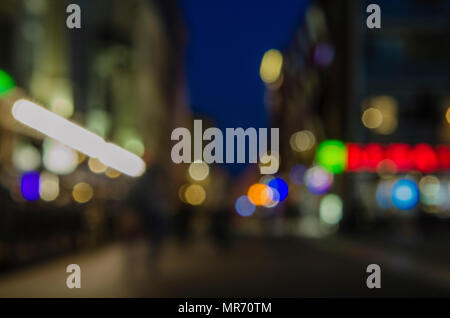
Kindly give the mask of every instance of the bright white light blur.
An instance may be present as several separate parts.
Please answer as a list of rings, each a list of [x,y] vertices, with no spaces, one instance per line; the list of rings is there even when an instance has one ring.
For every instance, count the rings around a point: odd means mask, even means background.
[[[102,163],[123,173],[129,176],[136,177],[141,176],[145,171],[145,164],[143,160],[138,156],[114,144],[110,143],[106,143],[103,151],[99,158]]]
[[[43,163],[46,169],[56,174],[62,175],[66,175],[71,173],[77,168],[78,164],[78,155],[74,150],[67,146],[59,142],[49,139],[45,139],[43,146]]]
[[[48,110],[30,101],[22,99],[14,103],[12,111],[14,118],[22,123],[35,129],[44,134],[91,157],[97,157],[99,152],[104,146],[104,140],[100,137],[91,132]]]
[[[104,139],[80,126],[75,124],[60,116],[30,101],[22,99],[14,103],[12,113],[15,119],[28,126],[90,157],[99,159],[102,163],[123,173],[130,176],[135,177],[142,175],[145,170],[145,162],[138,156],[116,145],[110,143],[106,143]],[[58,164],[55,162],[61,158],[55,155],[55,159],[49,160],[54,164]],[[65,155],[61,152],[60,155]]]
[[[323,197],[320,203],[319,212],[321,220],[326,223],[332,225],[338,224],[342,218],[343,214],[343,206],[342,199],[338,195],[332,194],[328,194]]]

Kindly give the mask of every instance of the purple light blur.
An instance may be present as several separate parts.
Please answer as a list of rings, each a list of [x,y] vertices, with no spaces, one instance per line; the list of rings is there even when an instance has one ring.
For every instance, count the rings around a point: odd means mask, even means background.
[[[21,179],[21,192],[23,197],[28,201],[35,201],[39,199],[40,195],[39,191],[40,181],[40,176],[38,172],[28,172],[23,175]]]

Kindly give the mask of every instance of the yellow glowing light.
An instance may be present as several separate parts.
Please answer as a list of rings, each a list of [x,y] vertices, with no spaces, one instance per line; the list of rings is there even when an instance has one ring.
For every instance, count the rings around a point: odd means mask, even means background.
[[[375,108],[367,108],[369,109],[365,110],[362,116],[362,121],[365,127],[369,128],[370,129],[374,129],[380,127],[383,121],[383,116],[380,110],[379,110]]]
[[[82,153],[78,152],[78,163],[79,165],[82,164],[87,157],[87,156]]]
[[[77,184],[76,184],[73,189],[72,194],[75,201],[79,203],[86,203],[90,201],[92,199],[93,195],[93,189],[89,184],[82,182]]]
[[[184,196],[186,202],[192,205],[200,205],[205,201],[206,197],[206,193],[204,189],[201,185],[193,184],[189,186],[186,189]]]
[[[283,61],[283,57],[279,50],[271,49],[266,52],[263,57],[261,63],[260,70],[260,74],[261,78],[264,82],[269,84],[273,83],[280,77]]]
[[[201,161],[196,161],[192,163],[191,164],[188,171],[191,178],[196,181],[200,181],[204,180],[208,177],[209,173],[209,167],[205,162]]]
[[[73,104],[72,99],[64,96],[56,96],[51,100],[50,105],[50,110],[55,113],[61,116],[66,118],[70,118],[73,114],[74,112],[74,108]]]
[[[113,179],[118,178],[121,174],[120,172],[114,169],[110,168],[108,168],[105,173],[107,177]]]
[[[386,96],[382,95],[369,98],[366,103],[370,107],[365,111],[366,117],[363,116],[363,122],[366,127],[373,130],[379,134],[388,135],[392,133],[396,130],[398,123],[397,116],[398,108],[397,101],[391,96]]]
[[[178,191],[178,195],[180,200],[181,201],[185,203],[187,203],[185,197],[186,190],[189,186],[189,184],[185,184],[181,186]]]
[[[102,173],[106,171],[108,167],[101,162],[101,161],[96,158],[90,158],[88,162],[88,165],[91,171],[97,174],[98,174]]]
[[[307,151],[311,149],[312,149],[315,144],[316,140],[314,134],[307,130],[303,130],[305,131],[300,131],[293,134],[290,139],[290,145],[293,150],[299,152]]]
[[[39,189],[40,197],[43,201],[50,202],[56,200],[56,199],[59,195],[60,190],[59,189],[59,180],[58,176],[47,172],[43,172],[40,177],[40,184]]]
[[[447,109],[446,114],[446,119],[449,124],[450,124],[450,105]]]
[[[423,177],[422,177],[419,182],[419,188],[421,193],[426,196],[436,196],[439,192],[440,186],[440,182],[438,178],[436,176],[432,175],[428,175]]]
[[[261,206],[270,204],[272,201],[273,197],[273,193],[270,187],[267,185],[260,183],[256,183],[258,184],[253,184],[249,189],[247,194],[249,199],[251,203],[257,206]]]

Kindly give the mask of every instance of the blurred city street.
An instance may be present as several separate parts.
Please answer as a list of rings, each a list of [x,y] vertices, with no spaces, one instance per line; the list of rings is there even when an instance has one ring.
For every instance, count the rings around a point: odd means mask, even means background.
[[[434,297],[450,297],[450,1],[380,0],[375,5],[369,0],[247,0],[0,0],[0,297]],[[81,269],[81,289],[77,284],[77,264]],[[381,269],[381,281],[377,281],[377,264]],[[366,281],[374,265],[373,281]]]
[[[316,240],[244,238],[225,253],[220,253],[207,241],[200,241],[184,249],[169,243],[162,255],[156,270],[146,263],[146,245],[144,241],[138,241],[130,245],[119,243],[106,246],[94,251],[64,257],[29,268],[20,269],[0,278],[0,297],[448,297],[450,293],[450,266],[438,266],[419,251],[412,249],[407,255],[397,254],[394,245],[389,252],[384,251],[382,244],[358,243],[353,239],[339,237]],[[365,283],[367,275],[364,270],[371,263],[378,263],[382,269],[382,288],[378,290],[368,290]],[[65,267],[72,263],[78,263],[82,270],[82,289],[67,289]],[[450,262],[447,256],[446,265]]]

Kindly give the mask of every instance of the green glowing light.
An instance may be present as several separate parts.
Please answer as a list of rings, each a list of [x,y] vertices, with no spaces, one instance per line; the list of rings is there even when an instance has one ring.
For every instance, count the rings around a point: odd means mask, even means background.
[[[1,70],[0,71],[0,97],[3,97],[15,87],[15,84],[13,78],[7,73]]]
[[[328,140],[321,143],[318,149],[317,154],[317,161],[321,166],[329,171],[334,174],[338,174],[343,172],[346,167],[347,155],[346,146],[342,141],[336,140]]]

